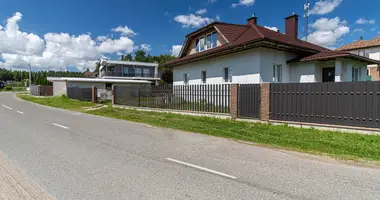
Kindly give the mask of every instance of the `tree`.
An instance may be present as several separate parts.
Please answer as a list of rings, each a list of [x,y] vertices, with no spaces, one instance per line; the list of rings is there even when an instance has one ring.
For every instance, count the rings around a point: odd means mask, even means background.
[[[98,62],[96,62],[96,66],[94,72],[99,73],[100,67],[101,66],[100,61]]]

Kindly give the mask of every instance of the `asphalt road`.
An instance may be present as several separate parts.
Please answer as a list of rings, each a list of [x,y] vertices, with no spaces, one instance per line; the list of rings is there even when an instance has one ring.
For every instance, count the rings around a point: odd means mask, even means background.
[[[203,135],[152,127],[146,125],[46,107],[19,100],[15,95],[8,93],[0,93],[0,150],[11,161],[53,197],[64,200],[77,199],[204,199],[311,199],[342,199],[349,200],[380,199],[380,169],[351,165],[309,155],[269,149]]]

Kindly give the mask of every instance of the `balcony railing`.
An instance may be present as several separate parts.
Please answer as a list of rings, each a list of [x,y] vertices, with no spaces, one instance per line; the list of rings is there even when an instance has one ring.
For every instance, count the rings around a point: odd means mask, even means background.
[[[127,77],[135,77],[152,78],[160,78],[160,75],[155,73],[129,73],[113,72],[107,72],[106,71],[105,76],[110,76]]]

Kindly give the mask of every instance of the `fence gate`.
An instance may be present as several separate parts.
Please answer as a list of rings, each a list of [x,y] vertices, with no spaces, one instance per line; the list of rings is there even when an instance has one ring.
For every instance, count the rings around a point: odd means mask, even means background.
[[[260,118],[260,98],[261,100],[260,93],[260,84],[241,84],[240,86],[239,84],[238,95],[238,117],[243,118]]]

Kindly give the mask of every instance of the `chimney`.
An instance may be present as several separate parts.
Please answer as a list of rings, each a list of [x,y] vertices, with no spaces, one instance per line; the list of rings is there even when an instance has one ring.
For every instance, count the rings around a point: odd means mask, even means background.
[[[255,12],[252,17],[247,19],[247,21],[249,25],[257,25],[258,16],[257,18],[255,14]]]
[[[299,16],[293,13],[294,14],[286,18],[285,19],[285,34],[293,38],[293,39],[297,39],[298,37],[298,18]]]

